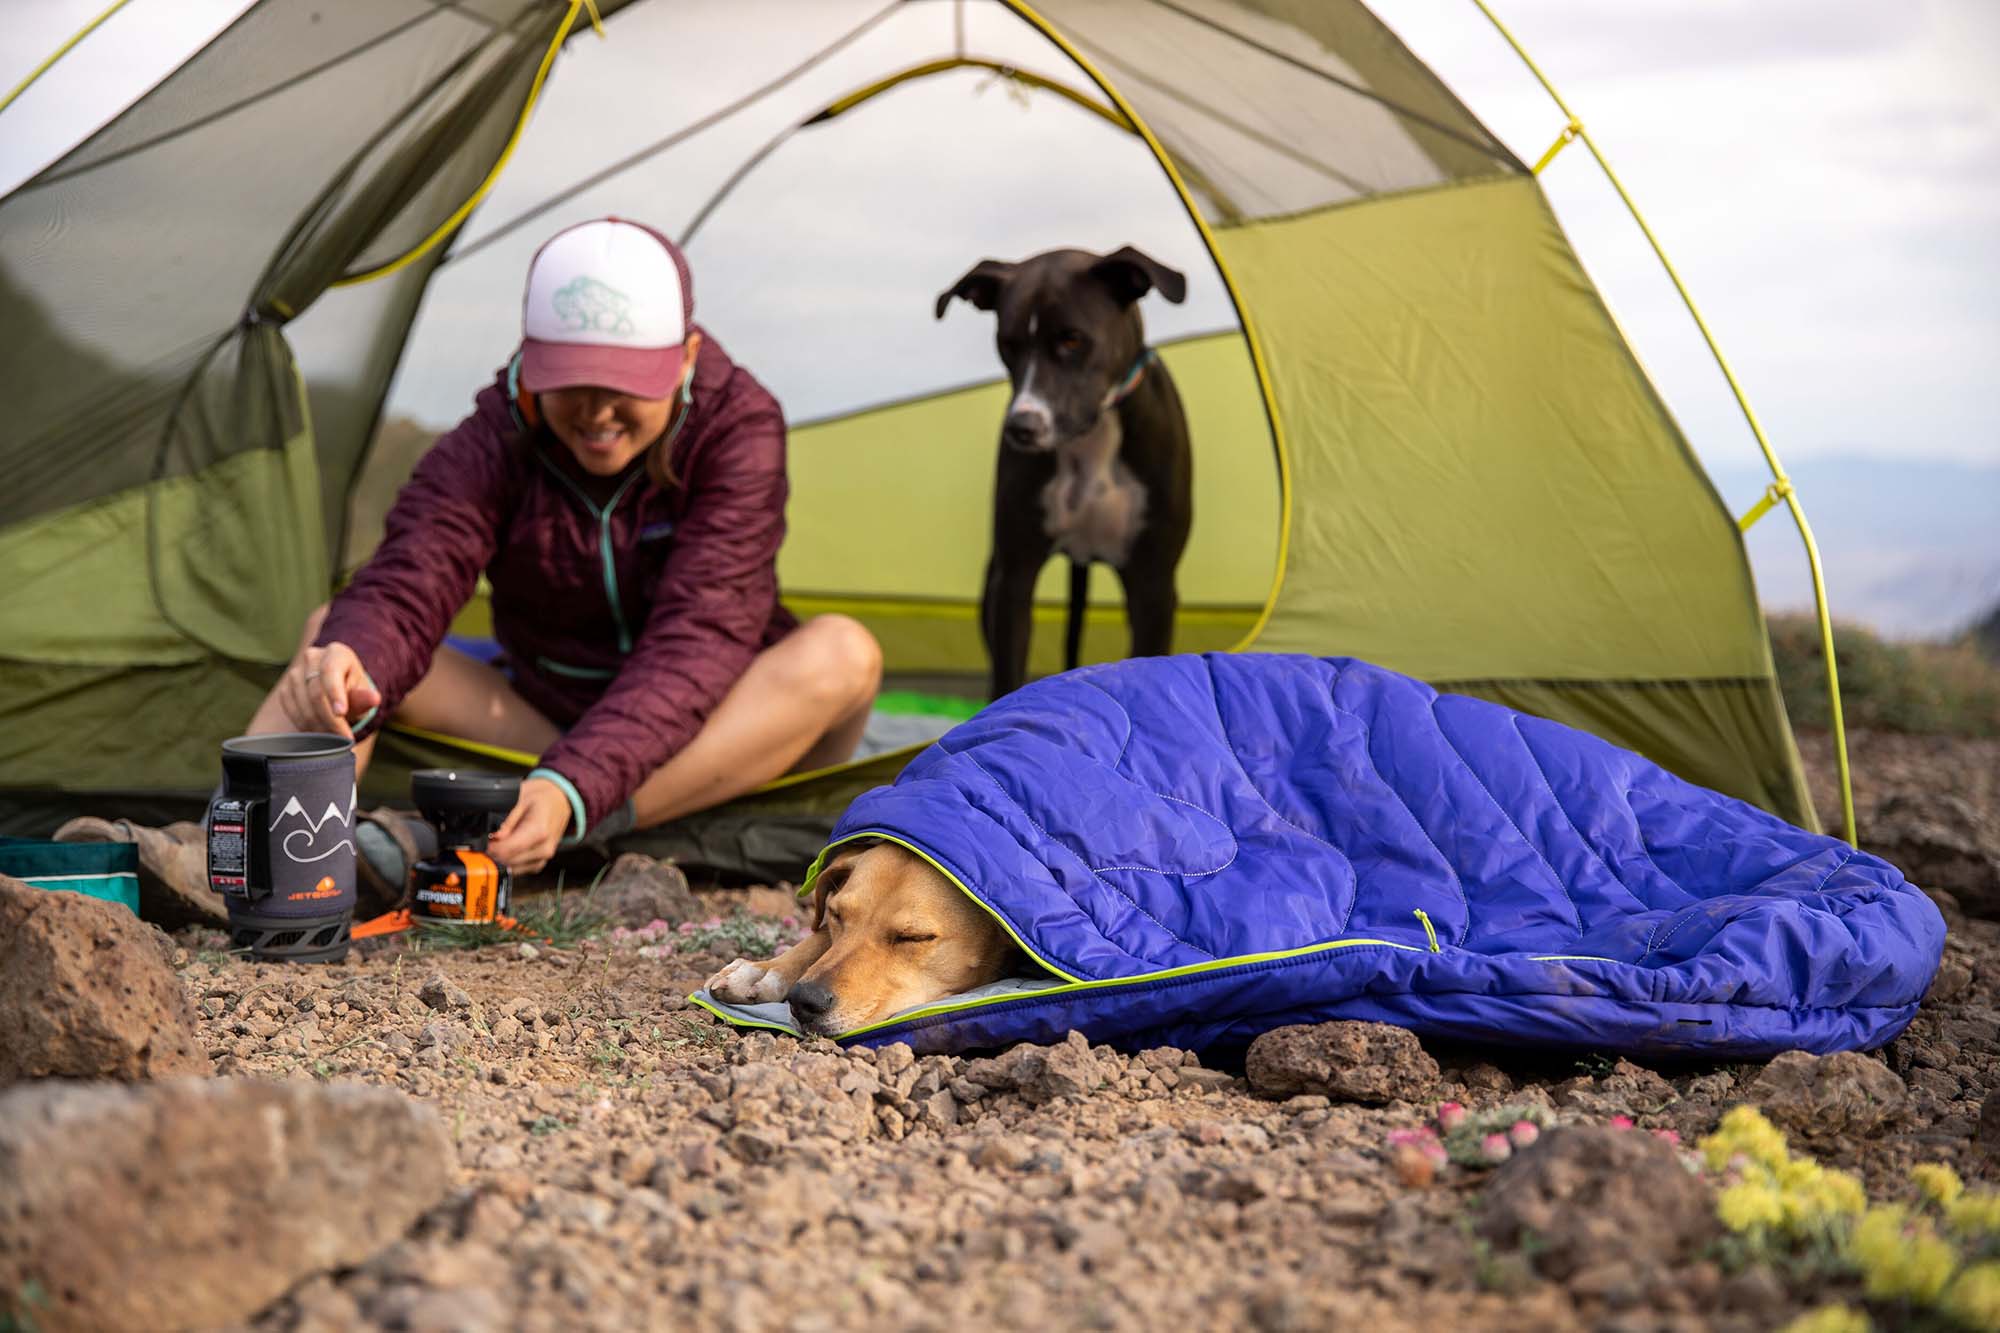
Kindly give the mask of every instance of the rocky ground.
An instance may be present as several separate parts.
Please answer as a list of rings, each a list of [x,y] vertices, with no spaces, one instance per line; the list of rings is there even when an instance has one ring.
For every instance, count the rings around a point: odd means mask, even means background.
[[[1876,1197],[1907,1197],[1910,1165],[1940,1160],[1973,1181],[1996,1179],[1980,1112],[2000,1080],[2000,925],[1948,909],[1945,965],[1918,1021],[1881,1056],[1648,1069],[1624,1061],[1420,1047],[1408,1034],[1348,1025],[1291,1031],[1254,1050],[1247,1068],[1209,1069],[1187,1051],[1122,1054],[1082,1042],[960,1059],[735,1033],[682,998],[740,949],[797,930],[779,893],[681,896],[671,883],[660,891],[689,926],[534,942],[397,937],[326,968],[256,965],[213,951],[214,938],[184,931],[171,958],[215,1074],[295,1085],[381,1085],[434,1108],[452,1147],[445,1194],[371,1256],[304,1281],[249,1320],[268,1330],[702,1327],[764,1329],[1103,1327],[1764,1329],[1827,1298],[1828,1281],[1807,1271],[1741,1263],[1718,1239],[1711,1194],[1662,1130],[1690,1144],[1738,1100],[1759,1102],[1821,1161],[1856,1171]],[[1899,793],[1947,792],[1985,829],[2000,817],[2000,743],[1857,736],[1854,749],[1863,833]],[[1440,1101],[1537,1123],[1540,1142],[1496,1170],[1437,1161],[1419,1134]],[[1805,740],[1818,778],[1826,746]]]

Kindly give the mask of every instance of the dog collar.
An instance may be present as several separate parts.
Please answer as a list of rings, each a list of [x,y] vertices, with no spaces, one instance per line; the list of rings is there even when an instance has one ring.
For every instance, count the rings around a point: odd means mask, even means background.
[[[1134,392],[1150,366],[1158,359],[1156,351],[1150,347],[1145,347],[1136,359],[1120,383],[1108,393],[1101,404],[1100,411],[1114,407]]]

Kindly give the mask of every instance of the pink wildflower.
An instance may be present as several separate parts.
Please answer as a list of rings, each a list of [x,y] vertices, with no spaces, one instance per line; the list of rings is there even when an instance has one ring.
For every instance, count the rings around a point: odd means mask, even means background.
[[[1512,1147],[1506,1135],[1498,1133],[1493,1133],[1485,1136],[1480,1143],[1480,1154],[1485,1161],[1496,1164],[1506,1161],[1512,1154]]]
[[[1670,1144],[1679,1145],[1681,1141],[1678,1132],[1672,1129],[1665,1129],[1657,1128],[1650,1131],[1654,1137],[1661,1139]]]
[[[1427,1126],[1392,1130],[1388,1136],[1388,1142],[1393,1146],[1412,1144],[1420,1145],[1436,1141],[1435,1132]]]
[[[681,934],[686,935],[695,933],[698,928],[694,922],[690,921],[684,921],[679,925],[678,929]]]
[[[1539,1136],[1539,1129],[1533,1122],[1524,1119],[1516,1122],[1509,1128],[1507,1137],[1515,1148],[1525,1148],[1535,1143]]]
[[[1623,1115],[1615,1115],[1609,1119],[1610,1128],[1621,1130],[1629,1130],[1634,1128],[1635,1123],[1631,1117]]]
[[[1439,1103],[1436,1112],[1436,1118],[1439,1129],[1448,1133],[1460,1126],[1465,1120],[1467,1116],[1466,1108],[1460,1103],[1453,1101]]]
[[[1443,1143],[1435,1139],[1431,1139],[1421,1144],[1421,1148],[1426,1157],[1437,1167],[1443,1167],[1449,1163],[1449,1155]]]

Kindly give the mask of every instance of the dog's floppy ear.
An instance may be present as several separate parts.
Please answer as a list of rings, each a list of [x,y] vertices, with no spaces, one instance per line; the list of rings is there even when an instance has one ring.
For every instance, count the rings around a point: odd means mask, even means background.
[[[960,278],[953,286],[940,294],[935,302],[935,316],[941,320],[952,298],[962,298],[980,310],[990,311],[996,308],[1001,288],[1012,278],[1017,267],[1014,263],[988,259],[981,261]]]
[[[845,847],[823,867],[815,878],[812,899],[812,930],[817,933],[825,924],[827,899],[844,883],[851,871],[853,863],[862,852],[875,845],[877,840],[866,839]]]
[[[1160,263],[1136,248],[1128,245],[1100,259],[1088,271],[1108,286],[1121,305],[1130,305],[1151,290],[1156,290],[1170,302],[1178,304],[1184,300],[1187,285],[1183,274]]]

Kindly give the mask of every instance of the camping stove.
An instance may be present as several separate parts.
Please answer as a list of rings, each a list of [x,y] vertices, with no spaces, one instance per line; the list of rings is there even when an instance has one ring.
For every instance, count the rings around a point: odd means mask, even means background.
[[[469,770],[430,769],[412,775],[412,798],[424,818],[438,833],[440,852],[419,862],[412,868],[411,918],[419,924],[442,925],[491,924],[507,915],[511,888],[511,873],[487,853],[488,840],[512,809],[518,796],[519,778]]]

